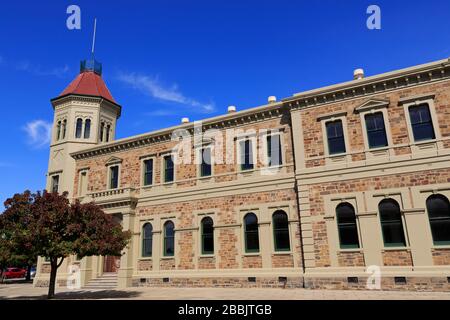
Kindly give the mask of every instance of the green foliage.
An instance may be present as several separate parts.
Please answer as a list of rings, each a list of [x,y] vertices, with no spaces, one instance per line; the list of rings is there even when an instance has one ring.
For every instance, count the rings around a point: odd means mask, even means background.
[[[47,192],[31,194],[28,190],[21,194],[17,194],[5,201],[5,211],[0,217],[0,259],[11,259],[11,253],[28,257],[44,256],[50,259],[52,271],[50,283],[54,291],[54,279],[56,275],[56,270],[61,264],[63,259],[70,255],[77,255],[81,257],[95,255],[109,255],[120,256],[128,241],[131,236],[129,232],[123,232],[121,225],[113,220],[111,215],[107,215],[94,203],[81,204],[78,200],[71,204],[67,198],[67,192],[61,195]]]

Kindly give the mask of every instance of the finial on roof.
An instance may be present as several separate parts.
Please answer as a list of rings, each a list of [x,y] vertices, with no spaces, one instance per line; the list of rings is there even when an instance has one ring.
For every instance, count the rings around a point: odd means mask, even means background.
[[[95,51],[96,31],[96,17],[94,20],[93,38],[92,42],[91,55],[91,59],[89,60],[85,60],[81,61],[80,66],[80,73],[82,73],[88,71],[92,71],[97,74],[101,76],[102,74],[102,64],[99,62],[95,60]]]

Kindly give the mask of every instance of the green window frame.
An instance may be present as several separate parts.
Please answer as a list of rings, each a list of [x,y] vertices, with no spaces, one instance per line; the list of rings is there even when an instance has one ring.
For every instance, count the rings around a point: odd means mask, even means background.
[[[153,228],[151,223],[145,223],[142,228],[142,257],[152,257],[153,236]]]
[[[214,254],[214,226],[213,219],[210,217],[206,217],[201,220],[201,244],[202,254]]]
[[[441,194],[434,194],[427,198],[426,202],[426,206],[433,240],[434,245],[438,246],[445,245],[450,245],[450,203],[447,197]]]
[[[406,243],[404,230],[400,207],[397,201],[393,199],[385,199],[379,202],[378,209],[379,213],[383,239],[384,245],[386,247],[405,247]]]
[[[336,207],[336,214],[338,229],[339,240],[341,249],[355,249],[360,248],[358,231],[355,212],[354,207],[349,203],[345,202],[340,204]]]
[[[165,222],[164,227],[164,246],[163,255],[167,257],[174,256],[175,250],[175,233],[174,226],[173,222],[169,220],[169,221]]]
[[[273,231],[274,241],[274,247],[276,252],[281,251],[290,251],[290,245],[289,224],[288,215],[282,210],[277,210],[272,216]]]
[[[255,214],[251,212],[246,214],[244,218],[245,252],[248,253],[257,253],[260,251],[259,236],[259,228],[258,219]]]

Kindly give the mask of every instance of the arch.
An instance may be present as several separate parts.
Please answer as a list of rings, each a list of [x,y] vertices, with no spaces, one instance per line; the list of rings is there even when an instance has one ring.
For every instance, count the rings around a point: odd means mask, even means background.
[[[349,248],[359,248],[359,239],[355,212],[354,207],[349,203],[345,202],[340,204],[336,208],[336,213],[340,246],[342,249]]]
[[[142,241],[142,257],[152,257],[153,228],[151,223],[145,223],[142,228],[142,236],[143,234]]]
[[[212,218],[210,217],[204,217],[201,221],[201,244],[202,254],[213,254],[214,252],[214,223]]]
[[[426,203],[433,241],[435,245],[446,245],[450,244],[450,203],[447,197],[441,194],[435,194],[427,198]]]
[[[175,236],[174,226],[173,222],[169,220],[169,221],[165,222],[164,225],[164,248],[163,252],[164,256],[174,256],[175,250],[174,246],[175,246],[174,236]]]
[[[380,217],[384,246],[388,247],[406,246],[405,237],[400,207],[397,201],[393,199],[385,199],[379,202],[378,208]]]
[[[245,215],[244,220],[244,224],[245,246],[245,251],[248,252],[259,252],[259,230],[258,219],[256,215],[254,213],[250,212]]]
[[[275,251],[290,251],[289,223],[288,216],[284,210],[278,210],[273,213],[272,217]]]

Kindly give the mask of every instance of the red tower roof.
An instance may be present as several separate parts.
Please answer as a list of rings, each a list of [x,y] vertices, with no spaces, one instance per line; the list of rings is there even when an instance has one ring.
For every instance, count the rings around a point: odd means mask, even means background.
[[[59,97],[71,94],[85,95],[102,97],[112,102],[116,103],[101,76],[95,72],[90,70],[85,70],[78,75],[64,90],[59,96]]]

